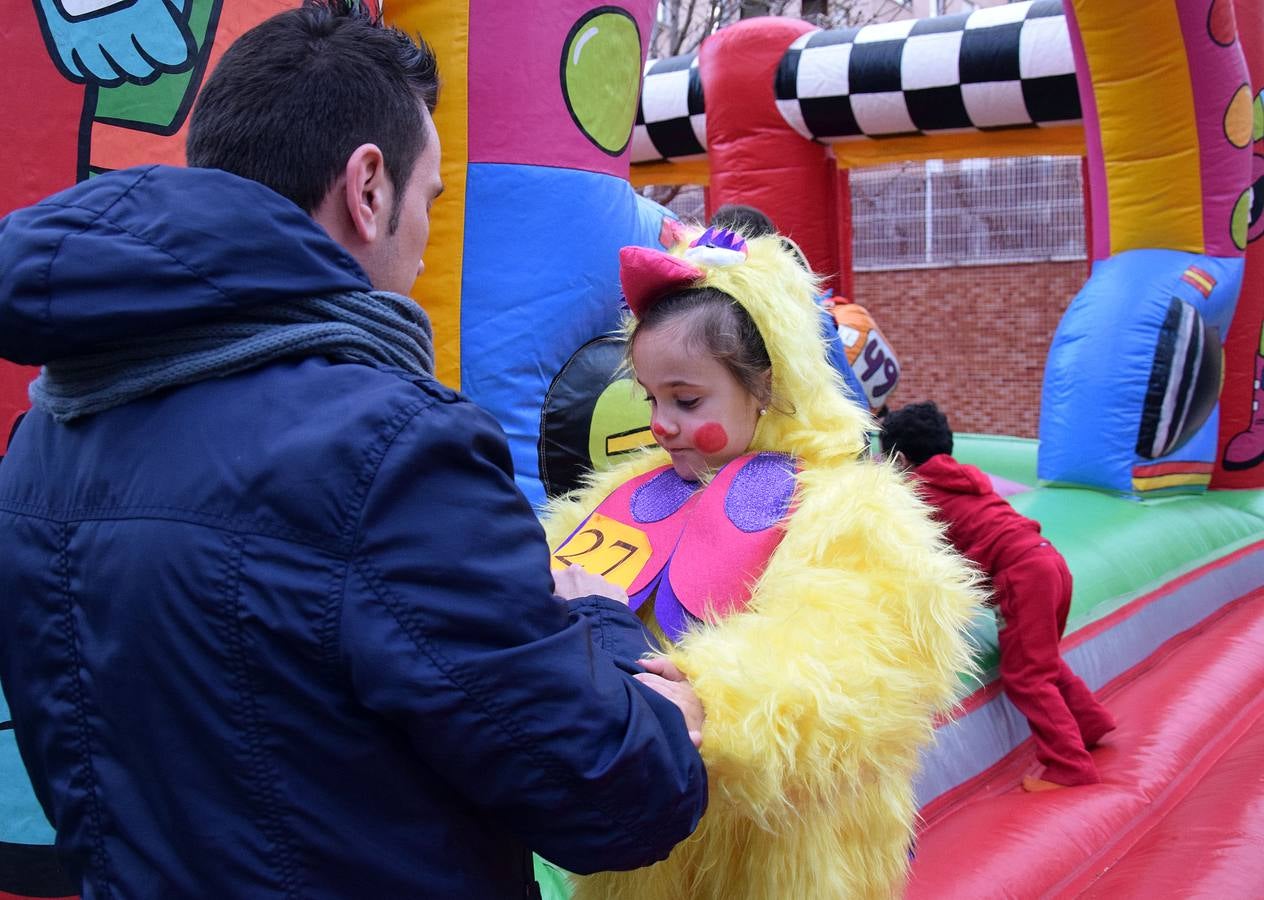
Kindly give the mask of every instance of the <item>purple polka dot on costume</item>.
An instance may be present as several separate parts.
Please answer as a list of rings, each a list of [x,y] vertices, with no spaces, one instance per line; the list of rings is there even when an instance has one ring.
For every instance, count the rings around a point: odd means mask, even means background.
[[[654,616],[665,635],[672,643],[678,642],[694,623],[699,621],[684,608],[671,585],[669,574],[661,579],[654,597]]]
[[[630,510],[634,520],[640,523],[651,523],[663,520],[675,513],[689,500],[699,485],[695,482],[684,481],[673,469],[668,469],[636,488],[630,501]]]
[[[767,529],[775,525],[785,517],[792,499],[795,483],[795,465],[792,457],[778,453],[759,453],[742,467],[733,479],[725,499],[725,513],[730,522],[741,531],[751,533]]]

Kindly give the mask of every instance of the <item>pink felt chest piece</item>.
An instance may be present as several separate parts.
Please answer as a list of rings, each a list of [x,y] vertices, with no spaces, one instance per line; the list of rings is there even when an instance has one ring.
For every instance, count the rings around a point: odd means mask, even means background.
[[[679,539],[680,533],[688,519],[688,513],[698,496],[696,484],[682,480],[670,466],[663,466],[625,482],[599,504],[593,515],[577,528],[577,533],[597,514],[632,527],[643,535],[651,553],[626,588],[630,600],[630,607],[634,610],[651,594]]]
[[[797,464],[790,456],[768,452],[743,455],[724,466],[702,492],[669,562],[668,587],[680,606],[697,618],[712,622],[743,609],[751,597],[750,588],[759,578],[785,532],[780,524],[791,510]],[[724,560],[723,565],[717,566],[715,560]]]
[[[706,487],[682,478],[668,465],[629,479],[606,498],[575,532],[585,539],[581,545],[572,545],[569,537],[556,558],[608,572],[627,564],[629,570],[624,573],[630,608],[635,610],[653,596],[655,619],[671,641],[678,640],[697,620],[714,621],[744,609],[784,531],[781,525],[792,506],[797,466],[795,459],[776,453],[757,453],[740,456],[720,469]]]

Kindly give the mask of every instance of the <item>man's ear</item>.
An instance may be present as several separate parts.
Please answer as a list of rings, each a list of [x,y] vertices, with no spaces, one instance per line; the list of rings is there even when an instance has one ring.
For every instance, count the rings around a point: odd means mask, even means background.
[[[361,242],[371,245],[379,235],[385,234],[392,202],[392,186],[388,177],[381,150],[375,144],[365,143],[356,148],[348,159],[345,168],[344,199],[351,224]]]

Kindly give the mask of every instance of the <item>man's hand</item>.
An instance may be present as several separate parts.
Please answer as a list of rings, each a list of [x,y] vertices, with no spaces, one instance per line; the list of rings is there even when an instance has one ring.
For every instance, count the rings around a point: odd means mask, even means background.
[[[700,747],[702,740],[702,731],[705,715],[701,702],[687,679],[670,660],[660,657],[639,660],[640,665],[648,671],[633,676],[638,680],[676,705],[684,717],[690,738],[695,747]]]
[[[570,600],[585,596],[596,595],[607,597],[625,605],[629,603],[627,593],[618,586],[597,575],[592,574],[573,564],[566,569],[553,572],[555,594],[566,600]]]

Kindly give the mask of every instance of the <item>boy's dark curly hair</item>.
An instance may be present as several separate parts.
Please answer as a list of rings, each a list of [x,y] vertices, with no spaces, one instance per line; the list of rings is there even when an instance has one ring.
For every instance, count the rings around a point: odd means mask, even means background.
[[[768,216],[761,210],[752,206],[741,204],[725,204],[716,209],[711,218],[709,225],[739,232],[746,237],[759,237],[776,233],[776,227]]]
[[[931,457],[938,454],[951,454],[953,447],[953,434],[946,417],[933,402],[927,401],[907,405],[900,409],[889,413],[883,420],[880,438],[883,454],[888,456],[901,451],[913,466],[919,466]]]

